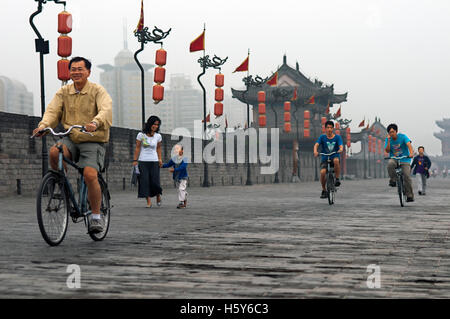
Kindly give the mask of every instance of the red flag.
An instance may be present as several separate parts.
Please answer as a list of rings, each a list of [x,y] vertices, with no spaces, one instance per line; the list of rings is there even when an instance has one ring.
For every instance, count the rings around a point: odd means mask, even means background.
[[[233,73],[238,72],[248,71],[249,69],[249,55],[235,70],[234,72],[233,70]]]
[[[297,92],[297,88],[298,90],[297,86],[294,91],[293,96],[291,99],[291,101],[293,101],[297,100],[298,97]]]
[[[369,127],[369,123],[368,121],[366,128],[368,131]]]
[[[276,86],[278,81],[278,72],[276,72],[267,82],[268,85],[272,86]]]
[[[227,117],[225,114],[225,128],[228,128],[228,124]]]
[[[190,52],[205,50],[205,32],[204,30],[200,36],[199,36],[194,40],[190,43]]]
[[[141,10],[140,17],[137,27],[134,32],[138,31],[142,31],[144,26],[144,17],[143,4],[143,0],[141,0]]]
[[[313,96],[315,95],[311,96],[307,104],[315,104],[315,96]],[[328,109],[329,107],[329,103],[327,107]]]
[[[210,122],[210,113],[208,113],[207,117],[206,115],[206,122]],[[202,123],[205,122],[205,120],[202,120]]]
[[[361,121],[358,127],[364,127],[365,123],[365,119],[362,120],[364,121]]]
[[[334,116],[336,118],[340,117],[341,115],[341,106]]]

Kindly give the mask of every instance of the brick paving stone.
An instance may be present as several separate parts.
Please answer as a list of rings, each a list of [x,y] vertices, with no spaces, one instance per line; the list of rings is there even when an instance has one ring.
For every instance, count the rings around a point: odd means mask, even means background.
[[[0,243],[0,297],[7,298],[280,298],[450,298],[450,255],[448,198],[450,194],[450,179],[430,179],[427,196],[416,196],[416,201],[401,209],[394,189],[387,187],[387,180],[362,180],[344,181],[338,193],[335,205],[329,206],[326,200],[319,199],[320,187],[316,181],[293,184],[265,184],[202,188],[189,188],[189,208],[182,210],[176,209],[177,201],[176,189],[165,188],[162,207],[145,208],[145,200],[137,200],[135,192],[112,191],[112,224],[107,238],[101,242],[93,242],[87,235],[83,225],[70,222],[65,241],[59,247],[49,247],[42,238],[36,221],[35,198],[22,195],[0,198]],[[78,264],[81,268],[81,289],[69,289],[65,283],[69,275],[66,271],[69,264]],[[381,288],[371,289],[367,287],[368,272],[367,267],[372,264],[380,266]]]

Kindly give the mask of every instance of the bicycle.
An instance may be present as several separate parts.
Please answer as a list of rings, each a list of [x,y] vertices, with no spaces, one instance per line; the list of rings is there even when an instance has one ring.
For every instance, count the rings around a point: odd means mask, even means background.
[[[406,193],[403,180],[403,172],[400,164],[400,160],[406,158],[408,158],[408,156],[403,156],[399,157],[391,156],[393,157],[389,157],[385,158],[385,160],[394,159],[396,162],[396,166],[395,170],[396,174],[396,179],[397,189],[400,201],[401,208],[402,207],[404,207],[404,203],[406,200]]]
[[[334,166],[331,165],[332,163],[330,156],[335,154],[338,152],[333,152],[331,153],[326,154],[324,153],[320,153],[320,155],[327,156],[326,183],[327,196],[329,204],[330,205],[334,204],[335,200],[335,195],[337,191],[337,189],[335,185],[335,181]]]
[[[101,189],[102,198],[100,212],[103,225],[103,231],[97,233],[89,232],[90,215],[91,215],[89,202],[87,198],[87,187],[84,180],[83,169],[64,156],[62,143],[58,142],[56,146],[59,152],[58,159],[58,171],[49,171],[42,179],[37,194],[37,216],[40,232],[46,242],[51,246],[57,246],[62,242],[67,232],[69,216],[75,224],[84,221],[90,237],[95,241],[100,241],[104,239],[109,229],[110,221],[110,195],[107,184],[99,171],[98,175],[98,179]],[[71,184],[66,175],[63,165],[63,161],[77,169],[79,176],[78,190],[79,196],[77,201]],[[82,132],[93,135],[85,130],[84,126],[78,125],[73,125],[65,132],[57,133],[51,128],[43,128],[39,133],[49,132],[54,136],[58,136],[61,141],[63,137],[69,135],[73,128],[79,128]]]

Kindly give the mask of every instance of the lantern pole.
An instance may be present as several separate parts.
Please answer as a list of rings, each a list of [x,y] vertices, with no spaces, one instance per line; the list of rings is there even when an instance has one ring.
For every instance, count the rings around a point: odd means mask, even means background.
[[[41,13],[43,9],[43,5],[48,1],[53,1],[57,4],[63,4],[65,10],[66,3],[65,1],[51,0],[34,0],[38,2],[38,6],[37,11],[30,15],[29,22],[37,37],[35,40],[35,48],[36,52],[39,52],[40,76],[40,86],[41,108],[41,117],[43,117],[45,110],[45,84],[44,55],[49,53],[49,41],[44,39],[41,35],[33,21],[36,16]],[[43,176],[47,173],[48,169],[48,154],[46,138],[45,136],[42,136],[42,174]]]
[[[154,42],[152,43],[164,45],[161,40],[165,39],[169,35],[171,28],[165,32],[155,26],[151,33],[148,31],[148,27],[145,27],[140,30],[136,29],[134,32],[135,37],[137,37],[138,42],[141,43],[141,47],[135,52],[134,57],[135,61],[139,68],[141,72],[141,92],[142,124],[142,128],[144,128],[145,122],[145,82],[144,78],[145,72],[143,67],[138,59],[137,55],[145,49],[145,44],[149,42]]]
[[[244,93],[244,98],[246,102],[247,108],[247,125],[249,129],[250,127],[250,114],[249,109],[250,109],[247,95],[251,87],[261,87],[267,79],[262,79],[259,75],[255,76],[255,80],[251,75],[249,75],[247,71],[247,77],[242,78],[246,86],[246,90]],[[247,180],[245,185],[249,186],[252,185],[251,177],[250,162],[250,156],[249,158],[250,149],[249,140],[250,136],[248,134],[246,145],[246,149],[247,155],[246,153],[247,175]]]
[[[198,63],[199,63],[202,69],[202,73],[198,75],[197,79],[203,91],[203,123],[202,146],[202,159],[204,167],[204,178],[202,186],[205,187],[209,187],[208,172],[208,167],[206,162],[203,157],[203,153],[206,145],[206,130],[207,126],[206,115],[206,90],[200,79],[206,72],[206,68],[207,69],[211,67],[220,71],[222,65],[227,61],[228,57],[222,59],[216,55],[210,60],[209,55],[205,55],[205,50],[203,50],[204,56],[198,59]]]

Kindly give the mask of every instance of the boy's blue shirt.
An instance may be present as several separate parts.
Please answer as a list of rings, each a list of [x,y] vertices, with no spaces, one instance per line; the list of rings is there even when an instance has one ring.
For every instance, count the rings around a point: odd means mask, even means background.
[[[173,179],[176,180],[188,179],[187,167],[188,163],[187,162],[187,158],[184,157],[180,163],[176,165],[176,163],[172,157],[169,162],[162,165],[163,168],[166,168],[174,166]]]

